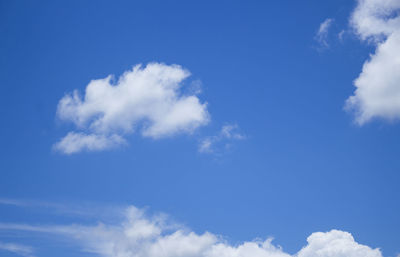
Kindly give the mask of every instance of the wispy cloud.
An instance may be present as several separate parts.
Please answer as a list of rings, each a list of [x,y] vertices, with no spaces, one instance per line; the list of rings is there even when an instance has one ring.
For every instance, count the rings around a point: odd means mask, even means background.
[[[317,32],[315,36],[315,39],[318,43],[320,48],[328,48],[329,46],[328,40],[329,30],[334,20],[330,18],[328,18],[321,23]]]
[[[202,153],[219,153],[225,149],[225,150],[231,146],[232,142],[238,140],[242,140],[246,138],[243,134],[239,133],[239,128],[237,124],[228,124],[223,126],[217,135],[204,138],[200,143],[199,146],[198,151]]]
[[[61,215],[66,216],[64,215],[75,217],[91,217],[104,218],[115,217],[120,216],[124,207],[120,206],[105,206],[101,204],[92,203],[86,202],[80,202],[79,204],[63,203],[57,203],[45,201],[29,200],[18,199],[4,198],[0,198],[0,205],[8,205],[16,207],[25,208],[28,210],[32,210],[36,212]]]
[[[11,243],[0,242],[0,252],[3,251],[8,251],[21,256],[28,257],[34,257],[33,252],[33,248],[31,247],[19,244]]]
[[[66,154],[71,154],[79,152],[84,150],[89,151],[98,151],[106,149],[114,148],[119,146],[127,144],[125,139],[119,135],[113,134],[114,135],[93,134],[89,134],[73,132],[69,132],[69,133],[56,144],[55,143],[54,149],[62,152]]]
[[[338,38],[340,42],[343,42],[344,40],[345,34],[346,36],[346,31],[345,30],[341,30],[338,34]]]
[[[98,151],[115,147],[126,144],[125,136],[139,129],[142,136],[156,139],[174,135],[178,133],[190,133],[199,127],[207,124],[210,116],[207,110],[207,104],[200,101],[196,94],[199,92],[198,82],[191,86],[197,90],[192,90],[184,94],[182,90],[182,82],[190,76],[190,72],[178,65],[168,65],[160,63],[151,63],[144,67],[137,65],[132,70],[126,71],[114,84],[112,75],[102,79],[92,80],[87,86],[83,98],[76,89],[73,93],[65,95],[59,102],[56,116],[63,121],[72,122],[76,127],[77,131],[70,132],[55,145],[54,149],[66,154],[76,153],[82,151]]]
[[[360,257],[382,257],[380,250],[357,243],[350,233],[338,230],[333,230],[326,232],[317,232],[310,235],[307,239],[307,244],[294,255],[285,252],[281,247],[274,245],[271,238],[249,241],[234,245],[224,240],[222,236],[207,232],[200,234],[182,226],[171,222],[163,215],[156,215],[150,216],[143,210],[130,205],[123,212],[123,218],[119,223],[103,221],[97,225],[84,225],[86,224],[40,226],[21,224],[0,223],[0,230],[12,230],[27,233],[43,233],[55,235],[51,238],[59,237],[73,239],[82,251],[95,254],[104,257],[122,257],[126,256],[139,257],[228,257],[236,256],[241,257],[341,257],[345,256]],[[29,256],[30,252],[23,252]]]

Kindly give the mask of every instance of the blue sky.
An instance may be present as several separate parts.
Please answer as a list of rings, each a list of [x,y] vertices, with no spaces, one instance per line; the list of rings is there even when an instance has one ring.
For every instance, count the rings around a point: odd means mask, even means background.
[[[0,72],[2,125],[0,129],[0,256],[8,256],[170,256],[203,257],[222,256],[255,256],[340,257],[334,243],[339,241],[346,256],[397,257],[400,252],[399,158],[400,78],[400,1],[311,0],[307,1],[67,1],[0,1]],[[175,235],[173,245],[190,246],[190,252],[157,252],[154,247]],[[100,247],[106,241],[119,246],[114,252]],[[125,231],[147,231],[140,240]],[[315,255],[316,249],[325,249],[321,255]],[[272,237],[272,243],[258,243]],[[149,245],[150,252],[139,245]],[[111,237],[102,230],[113,231]],[[162,212],[169,217],[158,218]],[[100,221],[105,227],[97,227]]]

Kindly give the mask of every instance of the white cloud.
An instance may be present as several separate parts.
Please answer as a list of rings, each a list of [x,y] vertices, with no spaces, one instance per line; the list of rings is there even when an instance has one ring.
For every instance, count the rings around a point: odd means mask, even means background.
[[[0,230],[12,230],[29,231],[39,233],[48,233],[76,240],[76,243],[81,245],[83,251],[96,254],[103,257],[344,257],[382,257],[380,250],[357,243],[350,233],[337,230],[313,233],[307,240],[308,244],[297,253],[292,255],[286,252],[280,247],[273,244],[271,239],[249,241],[234,245],[230,244],[220,236],[207,232],[199,234],[175,224],[171,224],[161,215],[150,217],[142,210],[132,206],[125,210],[125,219],[119,224],[112,224],[102,223],[94,226],[82,225],[60,226],[35,226],[15,224],[0,224]]]
[[[346,100],[346,109],[355,112],[355,120],[360,126],[374,118],[378,118],[390,120],[395,120],[400,118],[400,18],[399,14],[400,6],[400,0],[359,0],[356,8],[351,17],[350,23],[355,32],[361,39],[376,45],[376,51],[364,64],[361,73],[354,83],[356,87],[355,93]]]
[[[31,247],[19,244],[12,243],[8,243],[0,242],[0,250],[11,252],[15,254],[20,255],[26,257],[34,257],[33,253],[33,249]]]
[[[205,153],[208,152],[212,152],[213,141],[212,138],[208,137],[210,138],[206,138],[201,141],[199,145],[199,152]]]
[[[318,232],[314,233],[307,238],[308,245],[302,249],[298,252],[297,257],[344,257],[342,256],[351,257],[378,257],[382,256],[382,255],[379,249],[372,249],[369,247],[364,245],[358,244],[350,233],[337,230],[332,230],[326,233]]]
[[[230,145],[232,141],[245,139],[245,136],[241,134],[238,132],[239,128],[236,124],[228,124],[223,126],[218,134],[214,136],[207,137],[202,140],[201,141],[199,145],[198,151],[202,153],[214,153],[217,151],[221,151],[221,148],[229,148]]]
[[[208,123],[209,117],[206,103],[202,103],[194,92],[187,94],[182,93],[182,82],[190,75],[189,71],[177,65],[167,65],[159,63],[151,63],[144,67],[138,65],[126,72],[114,84],[112,75],[102,79],[92,80],[87,86],[83,97],[76,91],[63,97],[58,103],[57,115],[61,120],[72,122],[80,132],[71,132],[55,145],[55,149],[65,153],[73,153],[85,150],[89,151],[106,149],[125,143],[124,136],[139,129],[143,137],[160,138],[170,136],[179,133],[191,133],[197,128]]]
[[[328,18],[321,23],[319,28],[315,37],[315,40],[319,43],[320,47],[327,48],[328,46],[329,48],[328,37],[329,30],[334,20],[330,18]]]
[[[398,31],[400,26],[400,18],[397,13],[397,12],[400,7],[400,0],[358,0],[358,3],[351,17],[350,24],[355,29],[355,33],[360,36],[363,41],[369,39],[377,42],[384,39],[385,36],[388,36],[394,32]]]
[[[125,139],[120,136],[115,134],[111,135],[95,134],[87,134],[83,133],[69,132],[67,135],[54,145],[54,149],[62,152],[66,154],[70,154],[85,150],[90,151],[98,151],[118,146],[126,143]]]
[[[228,139],[243,139],[246,137],[238,132],[237,133],[238,127],[236,124],[226,124],[228,125],[224,125],[221,130],[221,136]]]
[[[346,33],[346,31],[345,30],[341,30],[338,34],[338,38],[340,42],[343,42],[344,37]]]

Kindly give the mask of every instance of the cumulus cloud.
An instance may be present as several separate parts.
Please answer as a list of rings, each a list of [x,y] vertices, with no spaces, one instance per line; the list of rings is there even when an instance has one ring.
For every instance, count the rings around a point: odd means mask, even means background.
[[[222,148],[223,149],[226,149],[230,147],[232,141],[245,139],[245,136],[243,134],[239,133],[239,128],[237,124],[228,124],[223,126],[218,134],[214,136],[207,137],[202,140],[201,141],[199,145],[198,151],[202,153],[213,153],[220,152]]]
[[[83,150],[92,151],[97,151],[106,149],[127,143],[123,136],[139,130],[142,136],[156,139],[174,135],[178,133],[192,133],[196,128],[208,124],[209,116],[206,103],[202,103],[194,91],[184,94],[182,90],[182,82],[190,76],[190,72],[178,65],[167,65],[160,63],[151,63],[144,67],[137,65],[132,70],[126,71],[115,83],[112,75],[102,79],[92,80],[87,86],[83,96],[76,90],[62,98],[59,102],[57,110],[57,117],[63,121],[70,122],[76,126],[77,130],[69,133],[54,146],[55,149],[67,154],[75,153]]]
[[[56,226],[36,226],[16,224],[0,224],[0,230],[16,230],[40,233],[48,233],[72,239],[81,246],[82,251],[105,257],[344,257],[382,257],[380,250],[357,243],[350,233],[337,230],[313,233],[307,238],[307,245],[294,255],[287,253],[280,247],[273,244],[271,238],[264,240],[255,240],[233,245],[226,241],[223,237],[207,232],[200,234],[176,224],[171,223],[162,215],[149,216],[141,209],[131,206],[124,211],[124,220],[116,224],[102,223],[92,226],[84,225]]]
[[[320,47],[325,48],[329,47],[328,38],[328,36],[329,30],[334,20],[330,18],[328,18],[321,23],[319,28],[315,36],[315,40],[319,43]]]
[[[360,39],[376,45],[376,50],[364,64],[360,75],[354,82],[356,89],[353,95],[348,98],[346,102],[346,109],[354,112],[355,116],[355,120],[360,126],[375,118],[379,118],[389,120],[395,120],[400,118],[400,17],[399,13],[400,9],[400,0],[359,0],[358,4],[351,17],[350,24]]]
[[[11,252],[18,255],[26,257],[34,257],[32,247],[27,246],[19,244],[12,243],[8,243],[0,242],[0,251],[6,251]]]
[[[347,232],[336,230],[332,230],[325,233],[321,232],[317,232],[308,237],[307,240],[308,244],[302,249],[297,253],[296,257],[343,257],[343,256],[350,257],[378,257],[382,256],[382,255],[379,249],[372,249],[368,246],[362,245],[356,242],[351,234]]]

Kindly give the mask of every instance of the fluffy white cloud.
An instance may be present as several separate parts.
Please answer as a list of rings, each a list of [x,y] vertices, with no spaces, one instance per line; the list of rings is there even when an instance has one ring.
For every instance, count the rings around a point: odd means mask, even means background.
[[[245,136],[239,133],[239,129],[237,125],[235,124],[228,124],[223,126],[218,134],[214,136],[207,137],[202,140],[201,141],[199,145],[198,151],[202,153],[214,153],[217,151],[221,151],[221,148],[229,148],[233,140],[240,140],[245,139]]]
[[[325,233],[319,232],[314,233],[307,238],[308,245],[298,252],[297,257],[344,257],[342,256],[351,257],[381,257],[382,255],[379,249],[372,249],[369,247],[364,245],[358,244],[350,233],[337,230],[333,230]]]
[[[326,48],[329,46],[328,41],[328,36],[329,30],[334,20],[330,18],[328,18],[321,23],[319,28],[315,37],[315,40],[319,43],[320,47],[325,48]]]
[[[377,42],[381,40],[400,29],[400,18],[397,13],[400,6],[400,0],[358,0],[357,6],[352,14],[350,22],[356,33],[360,36],[363,41],[369,39]]]
[[[102,79],[92,80],[87,86],[83,97],[76,91],[63,97],[58,104],[57,115],[61,120],[72,122],[80,132],[72,132],[62,139],[55,145],[55,149],[69,154],[85,150],[101,150],[125,143],[123,136],[139,129],[144,137],[159,138],[173,135],[181,132],[190,133],[200,126],[207,124],[209,120],[209,116],[206,103],[201,103],[198,97],[194,94],[182,94],[182,83],[191,73],[177,65],[167,65],[159,63],[151,63],[144,67],[137,65],[132,70],[125,72],[114,84],[112,75]]]
[[[400,0],[359,0],[350,22],[356,34],[363,40],[376,44],[376,51],[364,65],[361,73],[354,83],[356,87],[354,94],[347,99],[346,106],[347,109],[355,112],[355,119],[358,124],[362,125],[374,118],[379,118],[393,120],[400,118],[400,18],[399,14],[400,6]]]
[[[8,243],[0,242],[0,251],[5,251],[12,252],[12,253],[26,257],[34,257],[33,253],[33,249],[31,247],[19,244],[12,243]]]
[[[345,257],[382,257],[380,250],[371,248],[356,242],[350,233],[337,230],[313,233],[307,240],[308,244],[294,255],[284,252],[282,248],[273,244],[271,238],[263,241],[258,240],[246,242],[236,245],[231,245],[220,236],[207,232],[199,234],[175,224],[171,224],[162,216],[148,217],[142,210],[132,206],[125,211],[125,219],[119,224],[113,224],[101,223],[95,226],[80,225],[62,226],[35,226],[12,224],[0,224],[0,229],[30,231],[40,233],[47,233],[75,239],[77,244],[81,244],[81,250],[104,257]]]

